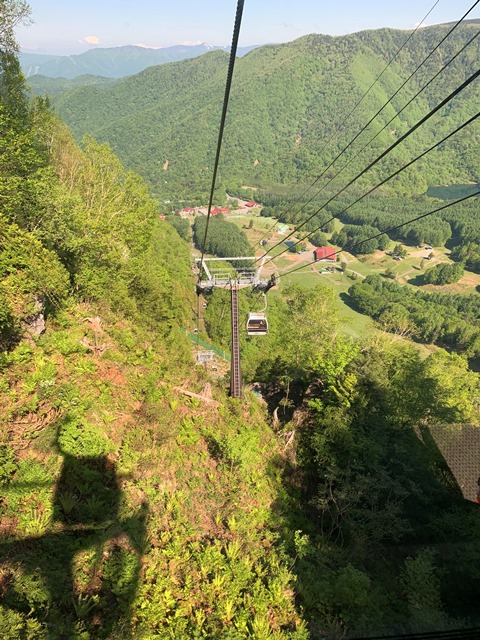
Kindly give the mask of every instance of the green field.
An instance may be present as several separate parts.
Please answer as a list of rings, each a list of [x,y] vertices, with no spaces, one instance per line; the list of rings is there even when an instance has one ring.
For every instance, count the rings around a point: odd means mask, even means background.
[[[262,218],[257,211],[253,213],[228,216],[229,220],[245,230],[251,244],[256,246],[263,237],[268,241],[267,249],[275,246],[271,252],[272,257],[285,253],[273,261],[279,274],[301,266],[298,271],[281,277],[279,290],[291,283],[297,283],[306,287],[321,285],[336,291],[337,309],[343,326],[348,333],[355,336],[362,336],[372,329],[373,323],[370,318],[357,312],[348,305],[345,297],[355,277],[360,278],[375,274],[383,274],[388,270],[392,272],[396,281],[407,286],[446,293],[473,293],[480,284],[480,276],[467,272],[459,283],[442,287],[434,287],[430,285],[422,285],[421,275],[428,269],[442,262],[450,262],[449,251],[443,247],[434,247],[432,251],[418,247],[403,246],[409,254],[401,260],[395,260],[389,253],[397,243],[391,240],[387,252],[378,252],[374,254],[356,257],[346,252],[339,253],[336,273],[321,274],[319,265],[308,264],[311,259],[311,250],[294,260],[292,255],[285,252],[286,247],[283,243],[284,236],[273,231],[278,221],[274,218]],[[342,261],[347,262],[346,274],[341,273],[338,267]],[[337,229],[341,228],[342,223],[336,220],[335,225]],[[433,251],[433,259],[428,260],[427,256]]]
[[[447,200],[461,198],[467,196],[471,193],[477,192],[480,186],[479,184],[452,184],[454,185],[442,186],[430,186],[427,190],[426,195],[438,199]]]
[[[372,327],[373,323],[370,318],[357,312],[348,305],[340,296],[341,293],[346,294],[353,282],[350,277],[339,272],[331,274],[320,274],[311,270],[311,267],[306,267],[305,270],[300,270],[282,278],[280,284],[280,290],[286,286],[293,283],[297,283],[305,287],[312,287],[321,285],[333,290],[339,295],[336,297],[337,305],[337,309],[341,323],[346,332],[356,337],[363,335]]]

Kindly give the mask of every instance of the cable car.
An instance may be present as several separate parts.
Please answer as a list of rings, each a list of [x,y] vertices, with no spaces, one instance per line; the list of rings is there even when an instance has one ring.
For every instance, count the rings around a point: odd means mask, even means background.
[[[248,314],[246,330],[248,335],[259,336],[268,335],[268,323],[265,312],[253,312]]]
[[[266,296],[264,292],[262,292],[265,304],[264,308],[260,311],[254,312],[249,312],[247,319],[247,326],[246,324],[247,335],[258,336],[268,335],[268,321],[266,316],[265,311],[267,307],[267,301]]]

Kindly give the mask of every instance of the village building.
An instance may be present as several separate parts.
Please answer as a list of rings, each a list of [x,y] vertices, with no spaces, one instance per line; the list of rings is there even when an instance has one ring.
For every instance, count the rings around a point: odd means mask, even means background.
[[[315,261],[320,261],[324,260],[336,262],[337,258],[335,251],[332,247],[323,246],[321,247],[317,247],[313,252]]]

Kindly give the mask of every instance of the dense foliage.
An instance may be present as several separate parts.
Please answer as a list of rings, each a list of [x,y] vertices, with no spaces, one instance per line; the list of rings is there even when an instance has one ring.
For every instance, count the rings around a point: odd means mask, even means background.
[[[443,285],[458,282],[464,274],[464,263],[458,263],[454,264],[441,264],[437,265],[431,269],[426,270],[423,276],[423,279],[426,284]]]
[[[191,239],[191,231],[190,224],[188,220],[177,215],[167,215],[166,219],[176,230],[180,237],[187,241]]]
[[[413,246],[428,244],[435,246],[442,246],[448,241],[453,247],[478,240],[480,232],[480,220],[478,214],[478,199],[471,199],[433,215],[425,217],[413,223],[405,224],[410,220],[423,215],[437,208],[441,203],[428,197],[416,198],[411,200],[403,198],[387,197],[380,195],[357,204],[346,212],[341,213],[349,204],[345,202],[337,202],[331,207],[332,215],[338,215],[342,221],[349,224],[364,225],[373,225],[383,231],[399,225],[404,225],[392,232],[392,237]]]
[[[221,257],[226,257],[249,256],[254,254],[248,240],[246,234],[234,224],[224,219],[222,215],[218,214],[210,219],[207,237],[207,242],[204,247],[205,230],[207,222],[206,216],[200,216],[196,217],[193,227],[193,239],[196,247],[201,251]]]
[[[349,290],[349,295],[358,310],[370,316],[379,322],[384,330],[403,335],[409,335],[420,342],[439,344],[472,357],[480,355],[480,298],[477,294],[465,295],[439,294],[414,290],[387,280],[378,275],[371,275],[360,282],[356,282]]]
[[[358,33],[336,38],[310,34],[291,43],[259,47],[237,61],[224,140],[218,190],[220,198],[226,186],[238,192],[240,185],[251,184],[258,186],[307,184],[322,173],[333,159],[446,34],[447,26],[435,26],[418,31],[398,55],[356,110],[354,119],[347,116],[405,40],[405,32],[385,29]],[[228,59],[225,52],[215,51],[199,58],[150,68],[141,73],[107,86],[74,88],[55,99],[55,105],[80,140],[86,132],[110,143],[125,164],[145,177],[157,195],[172,202],[195,196],[201,205],[207,202]],[[464,24],[453,33],[382,112],[317,186],[333,180],[332,189],[342,186],[476,70],[476,43],[467,48],[397,119],[395,114],[472,36],[476,24]],[[476,155],[480,132],[477,121],[386,185],[385,190],[406,193],[424,193],[429,185],[480,180]],[[478,111],[478,93],[473,85],[457,97],[454,108],[444,108],[382,162],[364,175],[360,184],[372,186],[416,156]],[[341,178],[334,179],[335,172],[349,163]]]
[[[480,245],[473,242],[469,242],[464,245],[459,245],[452,250],[450,257],[454,260],[464,261],[465,267],[477,273],[480,273]]]
[[[285,467],[286,491],[278,505],[282,514],[287,544],[295,556],[296,594],[310,624],[311,638],[334,638],[346,632],[352,637],[450,629],[469,624],[457,618],[476,609],[474,600],[480,589],[480,576],[474,565],[477,555],[473,540],[480,525],[478,509],[462,500],[458,487],[432,439],[436,424],[478,420],[478,376],[468,370],[466,359],[440,350],[423,360],[414,346],[379,333],[360,344],[339,331],[332,292],[321,287],[307,290],[295,285],[285,289],[283,297],[271,299],[268,309],[270,332],[263,340],[242,337],[243,375],[258,382],[283,423],[281,437],[288,443],[295,437],[296,447]],[[207,305],[207,326],[218,341],[228,334],[228,318],[221,315],[227,297],[215,294]],[[448,314],[456,304],[466,317],[478,318],[478,297],[463,298],[450,296]],[[253,308],[255,298],[246,294],[240,300],[240,315]],[[443,551],[443,543],[454,540],[459,556]],[[460,425],[448,432],[452,442]]]
[[[89,300],[108,300],[116,308],[134,315],[138,310],[154,324],[183,313],[181,300],[188,285],[188,268],[179,269],[176,279],[165,269],[173,255],[186,266],[188,253],[168,224],[158,220],[158,205],[149,197],[146,186],[132,172],[126,171],[108,147],[87,139],[83,151],[77,147],[65,127],[50,114],[47,103],[39,101],[29,104],[16,60],[10,55],[6,60],[2,79],[5,96],[0,103],[4,134],[0,148],[0,198],[4,220],[5,243],[2,248],[13,265],[21,259],[22,244],[11,244],[15,227],[9,228],[8,223],[24,228],[29,244],[36,242],[53,251],[50,261],[59,260],[70,276],[70,292]],[[36,281],[52,267],[46,267],[30,279],[30,287]],[[55,269],[51,268],[51,289],[55,288]],[[64,296],[65,287],[58,286],[58,298]],[[45,295],[40,285],[32,295]],[[34,271],[33,265],[30,271],[21,271],[24,278]],[[35,261],[36,255],[32,253],[29,260]],[[186,316],[176,320],[184,323]]]
[[[47,249],[31,234],[20,229],[17,225],[10,224],[0,215],[0,350],[6,350],[13,343],[19,339],[32,317],[46,306],[52,310],[67,298],[69,288],[68,274],[55,253]]]
[[[377,228],[366,225],[344,225],[340,231],[332,233],[331,242],[334,244],[340,246],[354,255],[358,255],[372,253],[378,249],[385,250],[389,243],[389,239],[387,235],[381,233]]]

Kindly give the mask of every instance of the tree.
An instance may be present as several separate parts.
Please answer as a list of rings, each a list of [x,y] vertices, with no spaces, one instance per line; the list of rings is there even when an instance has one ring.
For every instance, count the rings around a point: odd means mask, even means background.
[[[257,371],[257,375],[264,379],[275,380],[285,394],[288,389],[288,397],[296,402],[312,379],[319,376],[324,379],[331,374],[328,363],[343,361],[336,346],[341,342],[336,330],[337,322],[333,292],[320,285],[311,289],[305,289],[298,285],[289,285],[284,292],[284,299],[276,312],[275,322],[271,325],[277,327],[277,332],[272,331],[268,337],[268,347],[263,360]],[[347,359],[356,351],[350,343],[344,354]],[[342,368],[334,364],[333,369]]]
[[[176,230],[180,237],[186,241],[190,241],[190,224],[188,220],[177,215],[166,215],[166,221],[173,226]]]
[[[40,312],[44,312],[46,307],[51,310],[58,306],[67,296],[69,287],[68,275],[55,253],[47,249],[30,233],[7,221],[4,217],[0,215],[0,349],[6,349],[13,340],[22,333],[22,324],[28,323],[31,317]]]
[[[463,261],[458,263],[448,264],[439,264],[432,268],[427,270],[424,275],[424,282],[429,284],[440,285],[450,284],[458,281],[464,276],[464,265]]]
[[[470,422],[478,424],[479,420],[478,408],[480,395],[479,375],[469,369],[468,360],[456,354],[440,349],[427,358],[424,363],[425,377],[424,391],[429,400],[432,423],[436,420],[449,424]]]
[[[443,610],[441,599],[441,586],[436,563],[436,555],[432,549],[426,548],[418,552],[415,557],[407,557],[401,577],[401,582],[409,608],[409,625],[414,631],[437,629],[443,629],[447,617]]]
[[[397,256],[404,258],[408,255],[408,251],[399,243],[394,248],[392,252],[392,255]]]
[[[379,321],[385,331],[403,336],[407,336],[414,332],[415,328],[415,323],[411,320],[410,315],[407,310],[402,304],[394,303],[385,308],[379,317]]]
[[[336,232],[334,232],[331,238],[332,245],[333,244],[342,247],[347,243],[348,237],[346,232],[343,227],[340,231]]]
[[[0,0],[0,52],[7,53],[18,51],[18,44],[15,39],[14,32],[15,27],[21,24],[28,25],[31,21],[30,19],[31,9],[25,0]]]
[[[245,232],[240,229],[234,224],[226,220],[220,215],[211,218],[208,229],[207,244],[203,248],[203,243],[205,236],[206,220],[206,216],[198,216],[195,220],[193,226],[193,235],[195,246],[200,250],[204,250],[208,253],[221,257],[226,257],[245,256],[252,255],[252,250]]]
[[[324,232],[322,231],[317,231],[311,235],[309,239],[311,243],[315,246],[326,246],[327,244],[327,238]]]

